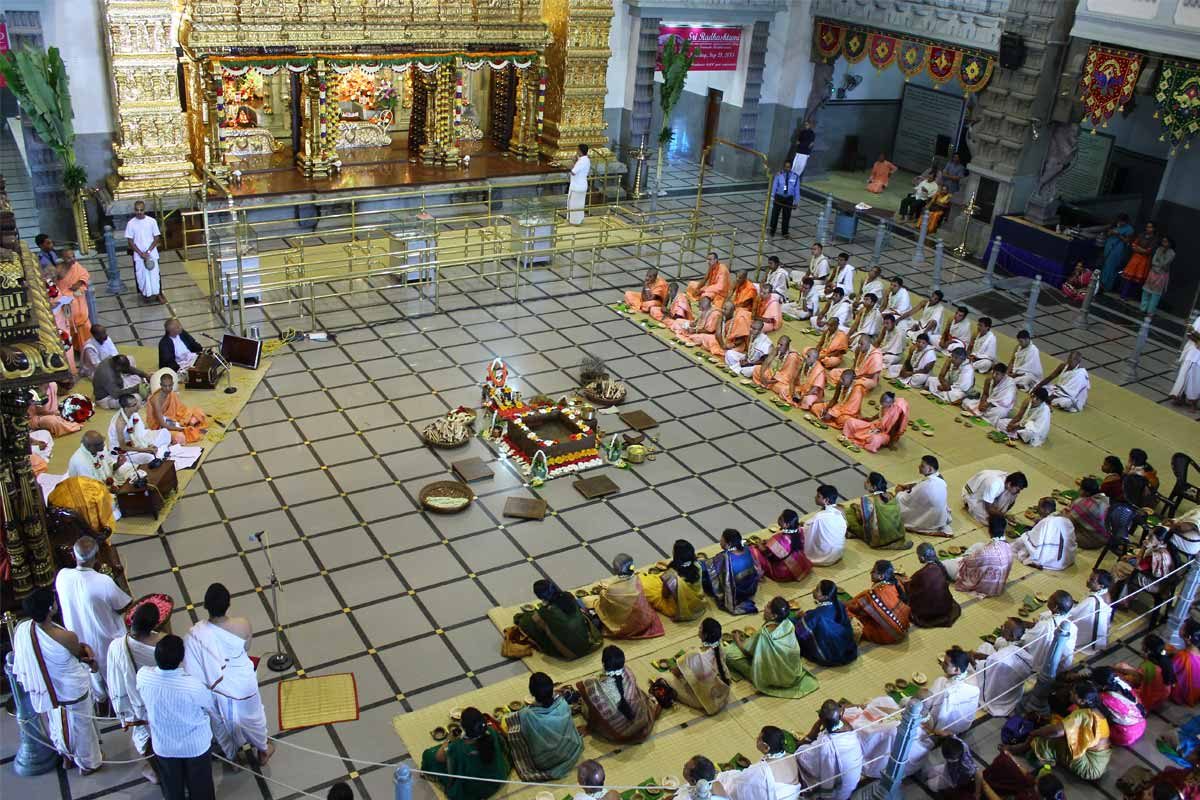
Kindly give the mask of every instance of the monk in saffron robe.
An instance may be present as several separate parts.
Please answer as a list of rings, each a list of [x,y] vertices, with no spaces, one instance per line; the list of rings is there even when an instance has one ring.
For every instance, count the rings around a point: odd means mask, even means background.
[[[782,301],[780,295],[776,294],[769,286],[763,284],[759,290],[752,314],[752,318],[762,320],[764,324],[764,333],[770,333],[780,328],[783,320],[782,313]]]
[[[687,292],[690,298],[697,301],[706,296],[718,308],[722,307],[731,290],[731,276],[728,266],[719,261],[715,252],[709,252],[708,257],[708,268],[705,278],[701,281],[693,281],[688,283]]]
[[[843,436],[851,442],[873,453],[883,447],[894,448],[908,425],[909,406],[906,400],[895,397],[894,392],[884,392],[880,399],[880,413],[872,417],[863,419],[847,419],[842,426]]]
[[[185,406],[175,390],[175,373],[168,368],[157,373],[153,377],[158,379],[158,388],[153,391],[147,400],[145,411],[147,427],[152,430],[165,429],[170,431],[173,444],[180,445],[197,442],[207,434],[207,419],[202,409]],[[153,378],[150,385],[154,385]]]
[[[665,320],[670,328],[670,322],[678,320],[689,321],[693,319],[690,300],[685,291],[681,290],[677,282],[673,281],[669,284],[667,297],[673,298],[669,304],[657,306],[651,305],[649,313],[652,318],[661,322]]]
[[[826,369],[836,369],[840,366],[844,356],[849,349],[849,341],[847,332],[839,330],[839,322],[837,318],[832,318],[825,324],[825,329],[815,347],[819,354],[820,361]]]
[[[687,319],[680,319],[668,320],[666,324],[683,343],[689,341],[691,335],[698,333],[715,333],[721,322],[721,311],[720,307],[713,306],[710,300],[706,297],[701,299],[698,310],[694,319],[689,315]]]
[[[49,382],[42,387],[42,393],[45,399],[42,403],[30,403],[27,409],[28,425],[31,430],[43,430],[48,432],[54,437],[59,437],[80,431],[81,425],[63,418],[59,413],[58,385],[54,382]]]
[[[884,367],[882,350],[873,344],[872,337],[862,333],[857,339],[854,351],[854,362],[851,368],[857,376],[856,381],[862,384],[866,390],[871,391],[877,386]],[[839,381],[843,370],[840,368],[829,371],[829,377],[835,382]]]
[[[729,298],[734,305],[735,313],[742,314],[752,318],[758,294],[755,284],[749,281],[746,271],[742,270],[735,274],[733,286]]]
[[[823,402],[827,385],[828,373],[818,359],[817,352],[810,349],[805,355],[800,370],[795,379],[792,391],[793,402],[803,409],[810,410],[814,404]]]
[[[112,494],[103,482],[89,477],[69,477],[58,484],[46,499],[49,506],[69,509],[79,514],[94,531],[111,531],[115,525]]]
[[[61,297],[73,296],[67,313],[72,346],[76,350],[81,352],[85,341],[90,337],[91,322],[86,298],[86,294],[90,281],[90,273],[78,263],[73,250],[64,250],[62,260],[55,266],[55,282]]]
[[[731,301],[726,301],[721,313],[721,322],[713,333],[698,333],[692,335],[685,340],[705,349],[713,356],[723,360],[727,351],[731,350],[744,352],[750,336],[750,324],[748,316],[744,315],[739,316],[734,314],[734,307]]]
[[[595,609],[604,629],[604,634],[610,638],[635,639],[657,638],[664,635],[664,628],[661,620],[649,603],[638,576],[634,573],[632,556],[622,553],[616,556],[612,563],[612,570],[616,578],[613,582],[603,587],[599,593]]]
[[[667,303],[669,287],[666,280],[659,276],[657,269],[651,267],[645,274],[643,286],[640,291],[625,291],[624,300],[632,312],[650,313],[654,307],[660,308]]]
[[[790,350],[790,336],[784,335],[779,338],[767,359],[755,367],[751,377],[756,385],[774,392],[785,402],[793,403],[792,391],[796,377],[799,372],[803,358],[800,353]]]
[[[867,392],[855,379],[855,374],[851,369],[842,373],[842,379],[835,388],[832,396],[828,402],[819,402],[812,405],[810,410],[823,421],[842,429],[848,420],[859,418],[863,401]]]

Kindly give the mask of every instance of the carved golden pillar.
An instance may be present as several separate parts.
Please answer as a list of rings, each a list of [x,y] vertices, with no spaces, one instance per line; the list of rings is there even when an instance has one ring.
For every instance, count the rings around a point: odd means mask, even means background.
[[[201,65],[199,78],[202,89],[202,112],[205,162],[208,169],[218,177],[227,178],[231,171],[225,163],[220,140],[220,110],[218,100],[222,91],[222,79],[219,65],[206,62]]]
[[[538,159],[540,147],[537,135],[537,98],[539,82],[539,71],[532,66],[524,70],[517,70],[516,109],[513,125],[513,133],[510,142],[510,151],[521,160],[534,161]]]
[[[423,163],[449,165],[455,163],[459,157],[454,128],[455,92],[457,71],[451,63],[441,63],[436,71],[423,74],[429,88],[427,95],[426,142],[421,155]]]
[[[603,117],[607,66],[611,52],[608,42],[613,10],[611,0],[542,0],[542,15],[553,39],[544,52],[549,76],[541,151],[551,161],[570,162],[580,143],[587,143],[595,156],[609,157],[607,126]]]
[[[441,135],[441,123],[439,117],[439,99],[438,74],[441,70],[440,65],[437,72],[425,72],[418,67],[417,72],[424,86],[425,111],[424,124],[424,142],[421,149],[421,159],[424,164],[440,164],[442,160],[443,148],[443,141]]]
[[[162,195],[187,194],[197,183],[178,91],[176,44],[172,35],[173,0],[106,0],[107,43],[112,66],[114,111],[117,122],[115,140],[116,172],[109,180],[113,197],[119,200],[136,198],[149,193]]]
[[[326,71],[327,67],[324,59],[318,59],[314,65],[304,72],[301,84],[303,125],[302,148],[297,158],[297,163],[306,177],[326,177],[330,174],[333,162],[336,158],[336,150],[331,146],[326,146],[326,137],[335,135],[326,122],[325,113],[330,104],[336,104],[335,100],[327,95]]]

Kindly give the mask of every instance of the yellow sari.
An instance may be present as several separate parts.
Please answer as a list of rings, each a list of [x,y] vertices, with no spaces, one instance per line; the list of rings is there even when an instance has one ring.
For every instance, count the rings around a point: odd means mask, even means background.
[[[640,576],[645,596],[652,607],[662,614],[675,621],[689,621],[699,618],[707,611],[708,605],[699,579],[692,583],[687,582],[672,569],[668,569],[659,575],[647,574]]]
[[[47,499],[49,505],[68,509],[74,511],[84,518],[93,531],[112,530],[115,525],[112,494],[104,484],[94,479],[85,477],[72,477],[60,482],[52,491]]]
[[[608,637],[618,639],[656,638],[665,635],[661,620],[648,602],[637,574],[624,578],[619,578],[601,589],[595,609]]]

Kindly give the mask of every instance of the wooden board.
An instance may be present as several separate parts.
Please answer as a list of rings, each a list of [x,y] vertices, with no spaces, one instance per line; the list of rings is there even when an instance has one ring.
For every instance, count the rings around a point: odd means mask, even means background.
[[[576,481],[573,485],[586,499],[595,499],[619,492],[619,487],[609,477],[602,475]]]
[[[477,457],[473,457],[451,463],[452,471],[464,482],[469,483],[494,477],[493,469]]]
[[[639,431],[657,427],[659,423],[643,411],[637,409],[632,411],[622,412],[618,415],[620,419],[632,428]]]
[[[503,510],[502,515],[506,517],[535,520],[541,520],[545,517],[547,510],[547,503],[543,500],[534,498],[508,497]]]

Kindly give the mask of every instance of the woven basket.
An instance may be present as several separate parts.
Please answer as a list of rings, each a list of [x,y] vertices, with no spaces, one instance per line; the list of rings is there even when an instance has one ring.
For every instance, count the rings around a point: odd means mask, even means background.
[[[619,395],[613,399],[604,399],[593,387],[593,383],[582,388],[581,392],[586,399],[595,405],[600,406],[611,406],[619,404],[623,402],[627,395],[627,388],[622,384]]]
[[[419,501],[421,506],[432,513],[447,514],[458,513],[468,508],[475,497],[470,487],[463,483],[452,481],[437,481],[424,486],[419,493]],[[465,498],[470,502],[457,509],[447,509],[432,505],[427,501],[434,496],[448,496]]]

